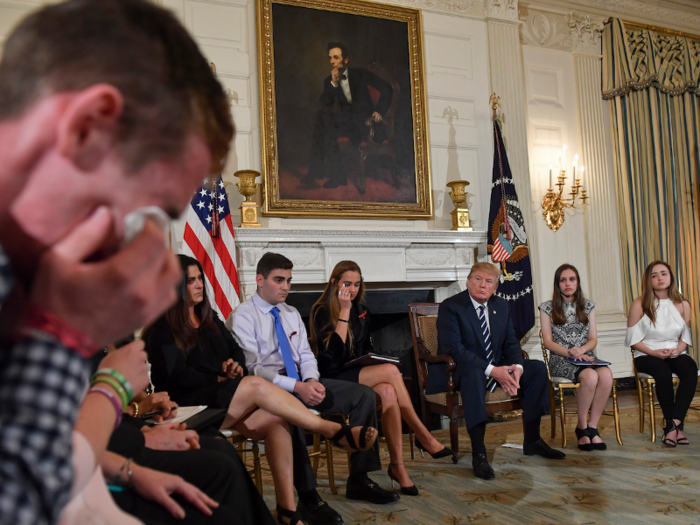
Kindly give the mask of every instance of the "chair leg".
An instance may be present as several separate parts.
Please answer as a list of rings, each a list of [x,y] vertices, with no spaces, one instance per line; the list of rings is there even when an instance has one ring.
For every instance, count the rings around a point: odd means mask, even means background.
[[[334,495],[338,495],[338,491],[335,485],[334,480],[334,472],[333,453],[331,443],[327,440],[325,440],[326,454],[327,466],[329,485],[331,490]]]
[[[558,390],[560,403],[560,417],[561,423],[560,421],[562,432],[562,448],[566,448],[567,441],[566,437],[565,416],[565,405],[564,398],[563,389],[559,388]]]
[[[409,427],[409,440],[411,459],[413,460],[415,459],[414,452],[414,436],[413,432]]]
[[[450,432],[451,446],[453,453],[452,459],[455,464],[459,461],[460,457],[459,452],[459,440],[457,415],[452,415],[450,422]]]
[[[555,392],[550,381],[549,388],[550,410],[550,424],[551,438],[555,438],[556,434],[556,411]]]
[[[617,387],[617,381],[613,380],[612,390],[613,404],[613,412],[615,427],[616,437],[619,445],[623,445],[621,437],[620,424],[620,420],[618,402],[616,385]]]
[[[317,475],[319,461],[320,447],[320,439],[321,437],[319,433],[313,433],[313,453],[314,453],[312,461],[312,467],[315,475]]]
[[[655,427],[656,423],[655,419],[654,396],[654,391],[651,380],[647,380],[647,385],[649,405],[650,418],[651,432],[651,442],[656,442],[656,432]]]
[[[262,495],[263,491],[261,467],[259,455],[259,450],[258,443],[255,439],[252,442],[252,450],[254,458],[254,476],[255,484],[260,494]]]
[[[639,408],[639,416],[640,428],[639,432],[643,434],[644,428],[644,420],[645,416],[644,401],[643,389],[641,381],[637,379],[638,400]]]

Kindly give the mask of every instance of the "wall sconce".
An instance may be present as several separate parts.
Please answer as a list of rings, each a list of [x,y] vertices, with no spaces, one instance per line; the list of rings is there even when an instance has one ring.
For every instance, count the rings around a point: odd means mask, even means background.
[[[573,210],[584,209],[588,197],[582,183],[585,168],[581,165],[580,170],[580,178],[576,179],[576,171],[578,160],[578,155],[575,155],[572,165],[573,169],[573,175],[571,181],[571,185],[570,198],[564,198],[563,194],[566,181],[566,170],[560,167],[565,164],[566,150],[567,148],[565,144],[559,152],[559,162],[560,174],[557,178],[558,193],[553,189],[552,178],[552,165],[549,166],[549,188],[544,197],[542,203],[542,210],[543,218],[548,227],[553,231],[557,231],[563,223],[565,218],[565,211],[567,208]]]

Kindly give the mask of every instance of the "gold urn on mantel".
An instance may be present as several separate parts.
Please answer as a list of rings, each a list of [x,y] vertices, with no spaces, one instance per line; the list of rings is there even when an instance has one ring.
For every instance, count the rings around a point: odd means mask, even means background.
[[[259,184],[255,182],[256,178],[261,175],[258,171],[252,170],[239,170],[234,173],[234,176],[239,178],[240,182],[236,183],[239,193],[244,196],[244,201],[241,205],[241,227],[246,228],[260,228],[261,226],[258,220],[258,210],[256,202],[252,200],[252,196],[256,194]]]
[[[452,219],[452,226],[451,230],[456,231],[472,231],[469,215],[469,210],[466,204],[468,193],[465,188],[471,183],[462,180],[448,182],[447,185],[451,190],[449,194],[455,208],[451,213]]]

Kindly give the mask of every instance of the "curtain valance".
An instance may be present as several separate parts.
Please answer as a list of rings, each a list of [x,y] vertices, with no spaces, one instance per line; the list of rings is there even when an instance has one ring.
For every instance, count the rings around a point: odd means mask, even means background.
[[[603,64],[603,98],[608,99],[626,94],[631,90],[642,90],[652,86],[669,95],[677,95],[687,92],[700,96],[700,39],[667,34],[640,27],[626,26],[621,19],[613,19],[604,27]]]

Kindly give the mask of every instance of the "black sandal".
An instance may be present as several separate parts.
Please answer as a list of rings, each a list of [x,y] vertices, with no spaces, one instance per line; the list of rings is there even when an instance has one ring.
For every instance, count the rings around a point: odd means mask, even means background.
[[[664,435],[662,441],[664,445],[670,448],[675,448],[678,442],[666,436],[671,432],[679,430],[678,426],[677,426],[673,420],[666,423],[664,430]]]
[[[278,504],[276,508],[277,519],[278,525],[299,525],[297,524],[305,525],[303,518],[297,510],[293,511],[283,508]],[[283,518],[287,518],[290,520],[286,522],[283,521]]]
[[[367,443],[366,436],[367,430],[374,427],[362,426],[359,437],[359,446],[356,442],[350,426],[345,424],[341,424],[341,427],[337,433],[331,438],[331,442],[335,445],[351,453],[357,451],[365,451],[370,449],[374,444],[378,434],[375,428],[374,433]],[[347,444],[340,443],[340,440],[344,437],[346,438]]]
[[[587,430],[589,438],[590,438],[593,449],[598,450],[606,450],[607,446],[604,442],[598,443],[593,443],[593,437],[601,437],[599,433],[597,428],[592,427],[588,426],[586,430]]]
[[[590,441],[589,428],[582,429],[576,426],[575,433],[578,441],[579,440],[584,437],[588,437]],[[585,451],[592,451],[593,449],[592,443],[588,442],[590,443],[580,444],[579,442],[578,447],[579,449]]]
[[[689,441],[687,437],[677,438],[676,443],[679,445],[690,445]],[[683,428],[684,424],[682,421],[677,427],[678,431],[683,431]]]

